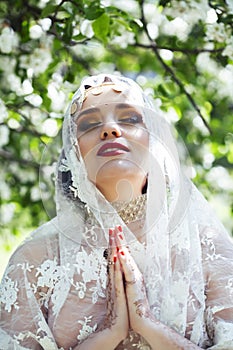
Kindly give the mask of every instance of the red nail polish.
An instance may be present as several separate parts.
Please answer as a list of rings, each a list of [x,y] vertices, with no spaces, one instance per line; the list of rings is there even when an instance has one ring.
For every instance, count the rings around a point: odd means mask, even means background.
[[[112,235],[113,233],[113,229],[109,229],[109,235]]]
[[[123,251],[120,251],[120,253],[123,257],[125,255]]]
[[[119,247],[117,247],[117,252],[119,252]]]
[[[123,230],[121,226],[119,224],[118,229],[120,232],[123,232]]]
[[[122,241],[123,240],[123,236],[120,234],[119,233],[119,237]]]
[[[116,263],[117,260],[117,256],[114,256],[113,258],[113,262]]]

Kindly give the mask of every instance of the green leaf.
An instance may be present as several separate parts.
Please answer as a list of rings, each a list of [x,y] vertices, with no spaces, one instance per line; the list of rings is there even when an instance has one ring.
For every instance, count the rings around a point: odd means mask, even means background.
[[[85,10],[85,18],[89,20],[94,20],[100,17],[105,12],[104,9],[96,6],[94,6],[93,5],[88,7]]]
[[[64,34],[63,39],[64,37],[65,42],[69,43],[70,39],[71,40],[73,32],[73,20],[71,17],[70,19],[66,21],[66,25],[65,27]]]
[[[109,32],[110,19],[108,15],[105,13],[104,13],[92,23],[92,27],[96,37],[105,43],[107,42],[107,36]]]
[[[57,5],[52,5],[50,4],[46,6],[43,10],[41,15],[42,19],[44,17],[46,17],[51,14],[55,14],[54,13],[57,9]]]

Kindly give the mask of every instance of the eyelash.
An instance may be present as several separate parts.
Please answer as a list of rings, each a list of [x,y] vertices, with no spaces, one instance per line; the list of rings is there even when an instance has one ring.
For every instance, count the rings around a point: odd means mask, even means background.
[[[138,113],[132,113],[134,112],[126,114],[126,116],[122,116],[118,119],[118,123],[123,124],[135,124],[142,123],[143,121],[142,115]],[[101,125],[101,122],[92,122],[87,119],[80,122],[78,126],[78,130],[81,132],[88,131],[92,129]]]
[[[142,123],[143,121],[142,115],[137,113],[132,113],[132,114],[130,113],[128,117],[128,115],[125,117],[121,117],[123,118],[119,119],[119,123],[135,124]]]
[[[86,121],[79,122],[81,123],[78,125],[78,130],[84,132],[96,127],[102,123],[98,122],[88,122],[88,120]]]

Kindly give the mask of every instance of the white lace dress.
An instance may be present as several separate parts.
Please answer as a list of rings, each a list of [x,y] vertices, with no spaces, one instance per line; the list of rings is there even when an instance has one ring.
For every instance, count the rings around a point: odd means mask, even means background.
[[[107,280],[106,261],[103,255],[103,249],[90,249],[86,246],[80,246],[77,251],[74,244],[66,256],[66,262],[61,262],[61,255],[62,245],[65,238],[58,235],[56,231],[56,218],[40,228],[32,237],[19,247],[12,257],[3,279],[0,290],[1,314],[0,349],[52,349],[72,349],[88,337],[90,333],[97,331],[99,326],[104,320],[106,309],[106,284]],[[174,329],[179,329],[179,319],[182,315],[181,309],[187,308],[187,321],[185,333],[187,338],[198,339],[198,345],[204,349],[233,349],[233,323],[232,319],[233,307],[233,268],[232,261],[233,251],[232,244],[229,240],[229,249],[225,248],[226,241],[218,241],[218,235],[210,230],[202,233],[201,242],[203,249],[203,269],[197,277],[200,281],[205,280],[203,295],[205,299],[205,310],[202,309],[194,290],[190,290],[189,298],[186,306],[182,301],[182,276],[175,286],[178,299],[172,304],[174,308],[169,309],[171,323]],[[131,331],[128,336],[117,348],[118,350],[129,349],[151,349],[143,338]],[[135,259],[142,270],[146,247],[137,241],[131,249]],[[156,289],[156,280],[154,284]]]

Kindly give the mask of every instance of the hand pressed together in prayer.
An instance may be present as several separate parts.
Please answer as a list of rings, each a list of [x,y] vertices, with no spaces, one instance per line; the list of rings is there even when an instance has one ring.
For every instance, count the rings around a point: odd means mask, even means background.
[[[148,319],[153,317],[150,311],[149,303],[147,299],[146,292],[142,275],[130,252],[121,226],[118,226],[113,229],[109,229],[110,254],[108,257],[108,264],[109,282],[113,280],[113,283],[108,283],[108,287],[112,290],[106,294],[112,294],[115,290],[115,300],[108,302],[110,307],[113,306],[116,313],[115,317],[116,317],[112,327],[116,327],[118,323],[121,319],[121,325],[124,325],[125,329],[123,331],[124,338],[127,336],[129,328],[130,329],[140,334]]]
[[[109,248],[107,251],[107,256],[108,262],[107,269],[108,273],[107,290],[106,292],[107,296],[107,310],[106,319],[103,326],[109,328],[116,336],[119,340],[119,342],[127,337],[129,325],[129,320],[127,306],[127,301],[124,289],[123,279],[120,261],[119,258],[119,250],[116,245],[115,234],[115,230],[109,229]]]

